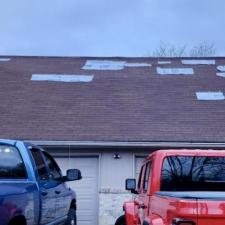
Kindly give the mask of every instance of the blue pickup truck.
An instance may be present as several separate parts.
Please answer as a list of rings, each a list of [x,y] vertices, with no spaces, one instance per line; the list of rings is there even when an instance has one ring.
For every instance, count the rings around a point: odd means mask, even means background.
[[[61,171],[54,159],[45,151],[39,147],[26,142],[10,140],[0,140],[0,225],[46,225],[55,224],[76,225],[76,195],[66,184],[67,181],[77,180],[81,179],[81,172],[76,169],[67,170],[67,176],[62,176]]]

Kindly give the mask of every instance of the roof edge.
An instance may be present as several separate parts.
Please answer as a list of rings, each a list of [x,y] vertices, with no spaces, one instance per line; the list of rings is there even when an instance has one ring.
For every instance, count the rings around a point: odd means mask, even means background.
[[[181,147],[194,148],[225,148],[225,142],[174,142],[135,142],[105,141],[44,141],[30,140],[26,142],[30,142],[37,145],[48,146],[66,146],[87,147],[172,147],[177,148]]]

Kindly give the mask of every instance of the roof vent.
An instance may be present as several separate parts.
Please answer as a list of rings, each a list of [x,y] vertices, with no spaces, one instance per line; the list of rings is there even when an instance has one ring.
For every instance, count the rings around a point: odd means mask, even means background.
[[[191,68],[165,68],[157,67],[157,73],[160,75],[192,75],[194,74],[194,70]]]
[[[7,62],[11,60],[10,58],[0,58],[0,62]]]
[[[182,60],[182,64],[189,65],[215,65],[216,61],[215,63],[215,60],[210,60],[196,59],[191,59],[187,60]]]
[[[125,66],[128,67],[151,67],[151,64],[147,63],[125,63]]]
[[[220,92],[221,91],[217,92],[196,92],[197,99],[200,100],[224,100],[225,98],[224,94],[222,93],[224,92]]]
[[[101,60],[87,60],[85,64],[82,68],[82,69],[87,70],[120,70],[124,69],[125,63],[127,62],[123,61],[117,61]]]
[[[93,80],[94,76],[92,75],[75,75],[69,74],[71,75],[61,74],[33,74],[31,78],[32,81],[46,81],[63,82],[91,82]]]

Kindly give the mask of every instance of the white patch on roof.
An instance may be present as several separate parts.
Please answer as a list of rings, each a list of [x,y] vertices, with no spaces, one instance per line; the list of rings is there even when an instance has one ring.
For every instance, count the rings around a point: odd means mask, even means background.
[[[124,69],[125,63],[127,62],[123,61],[117,61],[101,60],[87,60],[85,64],[82,68],[82,69],[87,70],[120,70]]]
[[[191,68],[165,68],[157,67],[157,73],[161,75],[192,75],[194,74],[194,70]]]
[[[217,70],[219,70],[221,72],[225,72],[225,65],[219,65],[221,66],[217,66]]]
[[[158,61],[159,66],[160,65],[167,64],[171,64],[171,61]]]
[[[148,63],[125,63],[125,66],[128,67],[151,67],[152,65]]]
[[[9,58],[0,58],[0,62],[6,62],[12,60]]]
[[[33,74],[31,78],[32,81],[47,81],[64,82],[89,82],[93,80],[94,76],[92,75],[76,75],[68,74],[70,75],[62,74]]]
[[[197,99],[200,100],[225,100],[225,96],[224,96],[223,92],[196,92]]]
[[[220,72],[222,73],[218,73],[215,75],[222,77],[224,77],[225,79],[225,73],[224,73]]]
[[[190,59],[188,60],[182,60],[182,64],[193,65],[214,65],[216,63],[215,60],[209,60],[195,59]]]

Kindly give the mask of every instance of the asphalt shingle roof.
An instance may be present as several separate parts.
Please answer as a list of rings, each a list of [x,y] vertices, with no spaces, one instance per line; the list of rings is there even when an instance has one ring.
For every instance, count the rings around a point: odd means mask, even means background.
[[[90,58],[25,57],[10,57],[12,61],[0,62],[0,138],[52,141],[56,140],[99,141],[182,141],[205,142],[225,142],[225,100],[219,101],[197,101],[196,92],[201,91],[220,91],[225,93],[225,78],[216,76],[218,65],[225,65],[225,58],[211,58],[216,60],[216,65],[182,65],[181,59],[133,58],[101,58],[101,60],[120,60],[128,62],[151,63],[152,67],[126,67],[121,70],[110,71],[102,70],[86,70],[82,69],[87,59],[95,59]],[[31,81],[32,74],[67,74],[94,75],[93,81],[85,83],[71,83],[40,81]],[[194,68],[194,75],[182,76],[178,75],[174,76],[158,75],[156,71],[157,66],[164,68]],[[172,64],[158,65],[158,61],[171,61]]]

